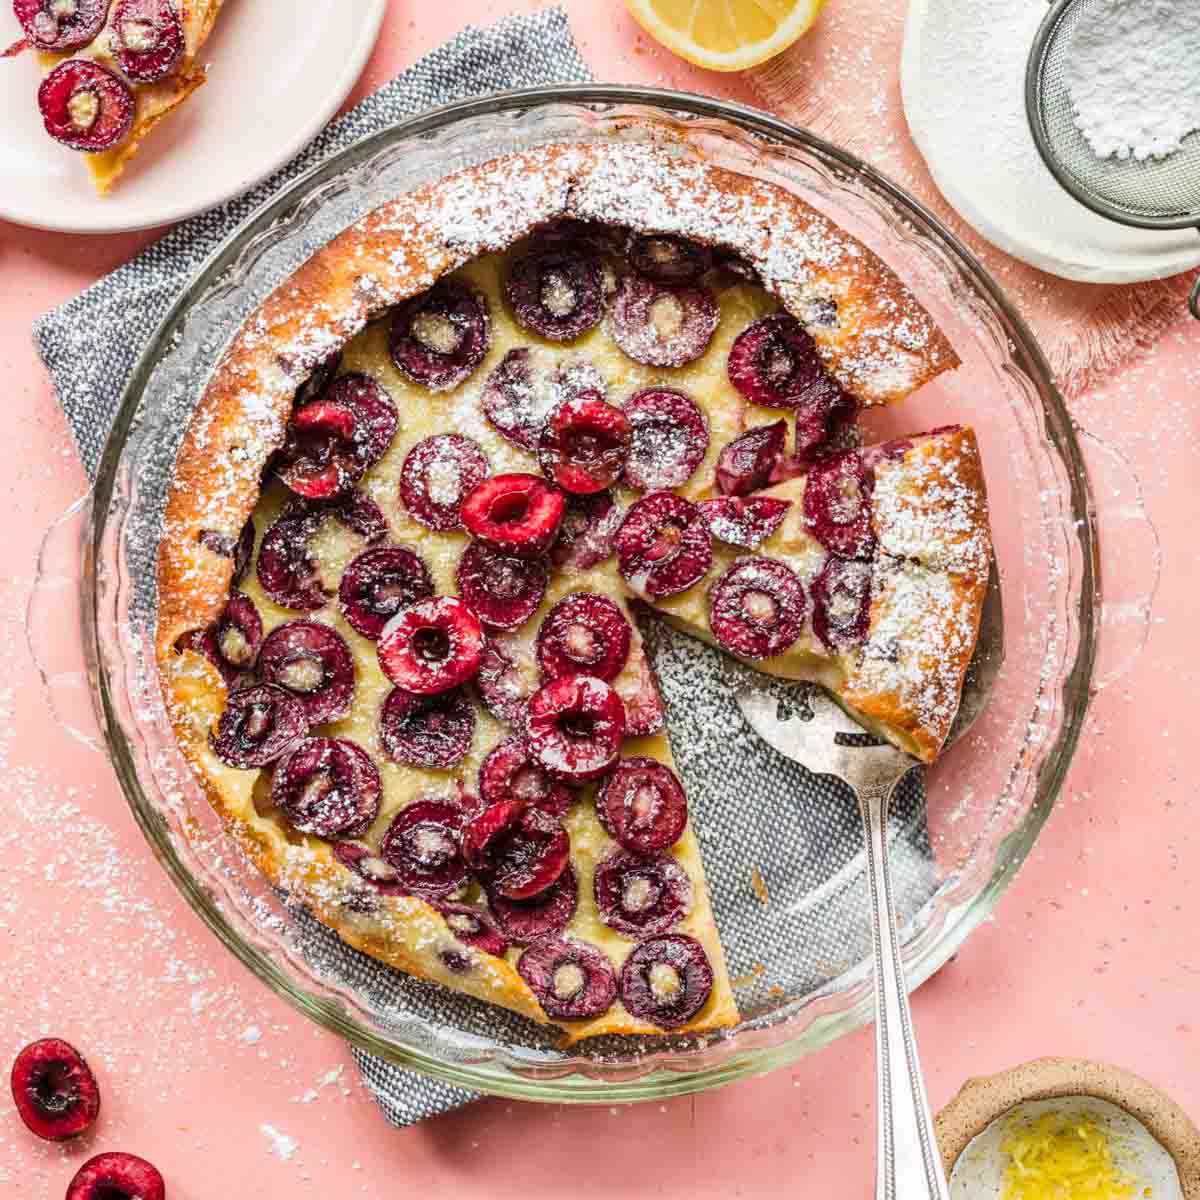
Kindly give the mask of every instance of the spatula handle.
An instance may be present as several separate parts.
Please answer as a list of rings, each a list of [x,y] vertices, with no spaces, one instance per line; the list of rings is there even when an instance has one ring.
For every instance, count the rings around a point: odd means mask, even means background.
[[[877,1167],[876,1200],[948,1200],[948,1190],[935,1138],[914,1035],[904,979],[887,852],[886,829],[889,800],[899,778],[873,782],[858,793],[867,832],[867,870],[872,902],[875,979],[877,1065]]]

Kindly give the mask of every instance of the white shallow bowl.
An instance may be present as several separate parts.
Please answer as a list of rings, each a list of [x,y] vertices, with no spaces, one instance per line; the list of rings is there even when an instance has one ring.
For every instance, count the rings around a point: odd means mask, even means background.
[[[903,102],[910,131],[939,189],[956,211],[993,245],[1030,265],[1061,277],[1093,283],[1127,283],[1171,276],[1200,265],[1200,240],[1193,229],[1155,231],[1128,227],[1098,215],[1079,203],[1056,181],[1040,157],[1027,121],[1024,91],[1026,61],[1047,6],[1032,0],[998,6],[993,0],[912,0],[906,24],[901,75]]]
[[[352,89],[375,44],[388,0],[306,0],[300,8],[275,0],[233,0],[225,6],[200,57],[208,64],[208,82],[153,132],[107,198],[97,195],[81,157],[46,135],[35,98],[41,74],[31,54],[0,62],[0,217],[26,226],[72,233],[109,233],[145,228],[178,221],[241,194],[292,158],[330,119]],[[22,32],[9,3],[0,4],[0,47],[16,42]]]

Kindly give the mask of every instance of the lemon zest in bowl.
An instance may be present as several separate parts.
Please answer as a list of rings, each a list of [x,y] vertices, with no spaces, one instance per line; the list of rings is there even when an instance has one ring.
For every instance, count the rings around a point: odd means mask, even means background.
[[[1096,1117],[1088,1112],[1072,1115],[1052,1111],[1044,1113],[1033,1122],[1013,1120],[1001,1146],[1009,1160],[1005,1172],[1002,1200],[1131,1200],[1135,1195],[1145,1197],[1151,1189],[1141,1189],[1133,1179],[1116,1164],[1110,1139]]]

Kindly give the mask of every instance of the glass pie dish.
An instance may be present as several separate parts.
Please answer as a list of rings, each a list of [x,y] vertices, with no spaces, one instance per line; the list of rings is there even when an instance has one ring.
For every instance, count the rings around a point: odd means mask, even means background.
[[[901,906],[908,976],[915,985],[937,970],[992,908],[1039,833],[1059,790],[1082,727],[1096,651],[1095,533],[1086,476],[1070,422],[1033,339],[993,282],[948,232],[907,195],[855,158],[761,113],[712,100],[660,91],[587,86],[533,90],[452,105],[391,128],[335,156],[264,207],[230,237],[174,305],[131,377],[91,497],[65,529],[81,529],[80,610],[91,690],[106,746],[134,815],[186,900],[251,971],[305,1014],[375,1054],[458,1085],[526,1099],[609,1103],[697,1091],[780,1066],[863,1024],[870,1014],[869,941],[861,843],[829,843],[790,824],[801,806],[786,790],[750,797],[712,784],[732,776],[712,761],[694,813],[703,846],[722,835],[722,806],[736,804],[758,835],[739,848],[738,869],[709,871],[718,924],[723,926],[743,1020],[735,1030],[705,1038],[615,1039],[561,1051],[542,1029],[384,969],[350,950],[272,888],[229,842],[174,743],[159,694],[153,659],[154,560],[162,509],[182,429],[226,345],[249,311],[318,247],[377,204],[468,164],[550,141],[650,140],[791,189],[872,247],[913,290],[951,339],[964,363],[894,409],[867,417],[869,441],[960,421],[976,427],[987,471],[1004,608],[1006,659],[989,706],[973,728],[926,775],[927,804],[897,806],[891,835],[918,851]],[[650,638],[669,655],[672,635]]]

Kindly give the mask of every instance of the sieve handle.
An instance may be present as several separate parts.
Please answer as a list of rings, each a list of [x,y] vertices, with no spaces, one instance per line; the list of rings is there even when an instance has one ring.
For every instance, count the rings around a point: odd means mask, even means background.
[[[918,1054],[907,995],[887,853],[886,828],[890,797],[905,771],[869,781],[857,791],[867,833],[867,872],[872,905],[876,1018],[877,1075],[877,1153],[876,1200],[948,1200],[948,1189],[935,1136]]]

